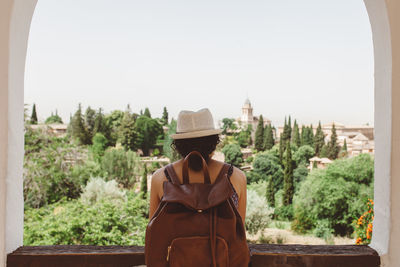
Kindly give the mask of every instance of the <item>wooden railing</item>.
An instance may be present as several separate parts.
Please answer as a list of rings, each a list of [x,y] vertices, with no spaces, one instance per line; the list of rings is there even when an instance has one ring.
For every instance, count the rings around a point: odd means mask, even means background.
[[[93,266],[106,267],[123,267],[144,266],[144,248],[136,246],[75,246],[24,246],[7,255],[7,267],[66,267],[72,266],[77,267],[84,266],[95,267]],[[251,262],[251,267],[351,267],[376,267],[380,266],[380,258],[376,251],[367,246],[344,245],[340,246],[288,245],[258,244],[249,244],[250,250],[252,255]]]

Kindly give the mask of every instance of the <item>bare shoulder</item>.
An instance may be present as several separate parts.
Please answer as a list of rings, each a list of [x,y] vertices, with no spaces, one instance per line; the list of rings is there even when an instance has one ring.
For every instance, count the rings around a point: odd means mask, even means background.
[[[247,183],[247,179],[246,176],[243,171],[236,167],[234,167],[233,172],[230,178],[231,181],[239,195],[241,195],[241,191],[242,192],[246,190]]]

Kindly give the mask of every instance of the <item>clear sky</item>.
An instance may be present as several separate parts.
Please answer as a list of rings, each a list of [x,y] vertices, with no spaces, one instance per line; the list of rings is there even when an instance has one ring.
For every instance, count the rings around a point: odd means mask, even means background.
[[[107,113],[115,109],[125,110],[128,102],[135,113],[148,106],[153,116],[161,116],[163,107],[167,106],[171,117],[176,117],[181,109],[196,110],[205,107],[210,108],[216,121],[225,117],[240,117],[242,104],[248,96],[257,116],[261,114],[277,126],[282,125],[285,115],[290,115],[301,124],[336,121],[347,124],[373,124],[373,52],[371,31],[367,13],[362,0],[228,0],[168,0],[56,0],[39,0],[32,22],[27,55],[25,85],[25,104],[36,103],[39,120],[43,120],[57,109],[64,122],[68,122],[70,114],[75,112],[80,102],[85,110],[88,105],[95,109],[102,107]]]

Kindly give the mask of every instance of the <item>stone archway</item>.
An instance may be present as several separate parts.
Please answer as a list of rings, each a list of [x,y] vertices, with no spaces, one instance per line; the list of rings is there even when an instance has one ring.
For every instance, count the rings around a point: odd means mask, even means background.
[[[375,214],[374,233],[371,246],[380,253],[384,266],[393,266],[400,261],[400,228],[396,225],[400,223],[400,195],[395,194],[400,190],[400,71],[400,20],[396,15],[400,12],[400,3],[395,0],[364,0],[369,14],[373,34],[375,65],[375,141],[376,145],[375,162]],[[21,245],[23,240],[23,215],[22,172],[24,148],[23,144],[24,74],[27,46],[31,21],[37,0],[3,0],[0,4],[0,266],[4,266],[6,255]]]

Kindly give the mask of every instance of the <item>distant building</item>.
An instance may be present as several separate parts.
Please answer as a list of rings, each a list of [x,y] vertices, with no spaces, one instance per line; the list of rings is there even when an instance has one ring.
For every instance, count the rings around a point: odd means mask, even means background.
[[[247,125],[252,125],[253,131],[255,131],[257,126],[259,122],[259,116],[254,116],[253,113],[253,108],[248,98],[245,101],[244,105],[242,107],[242,113],[241,117],[236,119],[237,124],[243,128],[247,128]],[[263,122],[264,128],[267,124],[271,124],[271,120],[268,119],[263,116]]]
[[[46,131],[48,134],[52,134],[58,137],[63,137],[66,135],[68,124],[32,124],[28,126],[30,126],[32,130],[38,130],[38,129]]]
[[[314,157],[310,159],[310,164],[308,168],[311,170],[314,168],[314,165],[315,163],[318,169],[322,169],[327,168],[325,167],[333,161],[331,159],[325,158]]]

